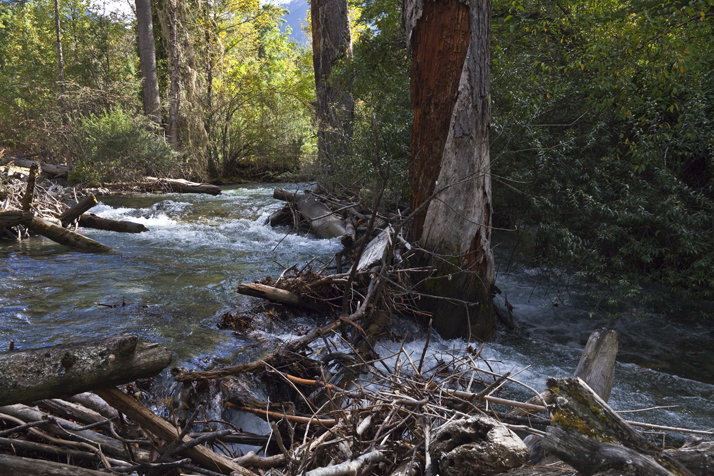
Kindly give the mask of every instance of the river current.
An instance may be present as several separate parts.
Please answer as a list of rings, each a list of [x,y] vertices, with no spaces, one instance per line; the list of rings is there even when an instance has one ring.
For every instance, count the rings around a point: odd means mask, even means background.
[[[175,364],[197,369],[208,363],[246,361],[261,343],[216,327],[223,312],[249,309],[254,300],[237,294],[236,285],[270,276],[277,277],[285,267],[317,257],[316,266],[340,249],[339,241],[298,235],[266,225],[266,218],[282,205],[272,198],[273,185],[226,186],[220,196],[170,194],[104,198],[92,211],[100,216],[143,223],[150,231],[134,235],[82,229],[85,234],[122,252],[115,255],[79,253],[40,237],[18,243],[0,243],[0,349],[7,349],[12,339],[17,350],[131,332],[169,347],[177,355]],[[572,375],[590,331],[604,326],[617,329],[621,343],[611,404],[618,411],[660,406],[676,407],[624,415],[627,419],[698,429],[714,429],[714,322],[693,314],[671,320],[671,311],[643,310],[635,317],[595,306],[587,288],[580,286],[563,287],[544,279],[538,271],[524,266],[499,266],[497,284],[514,307],[517,330],[501,329],[495,341],[484,345],[483,355],[495,371],[519,373],[518,379],[540,390],[548,376],[563,377]],[[460,353],[469,344],[460,339],[446,340],[432,336],[430,351]],[[424,332],[405,322],[412,336],[404,347],[418,359],[425,344]],[[384,341],[376,349],[385,355],[398,350],[401,343]],[[266,339],[291,338],[284,329],[272,336],[266,329]],[[680,313],[695,313],[682,306]]]

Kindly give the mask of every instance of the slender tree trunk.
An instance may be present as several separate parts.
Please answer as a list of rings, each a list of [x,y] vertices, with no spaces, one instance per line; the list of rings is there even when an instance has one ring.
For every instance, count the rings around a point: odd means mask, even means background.
[[[170,100],[168,130],[169,141],[174,148],[178,148],[178,129],[180,98],[180,83],[179,60],[180,48],[179,50],[177,15],[178,4],[176,0],[168,0],[168,6],[169,38],[170,60],[170,91],[169,102]]]
[[[161,124],[161,109],[159,95],[159,90],[157,74],[155,48],[151,8],[151,0],[135,0],[137,21],[138,38],[140,59],[143,82],[143,101],[145,114],[157,124]]]
[[[326,179],[324,185],[331,189],[333,185],[330,181],[339,166],[340,159],[348,154],[353,132],[354,103],[349,84],[339,84],[331,77],[333,68],[340,60],[351,57],[352,51],[347,0],[311,0],[311,25],[313,45],[313,62],[315,75],[317,100],[316,115],[318,130],[318,162],[322,167]]]
[[[439,255],[438,259],[424,258],[437,269],[436,274],[424,284],[428,294],[446,297],[451,300],[425,300],[426,307],[434,314],[435,327],[445,336],[464,335],[485,339],[493,332],[494,318],[491,295],[494,277],[494,266],[491,248],[491,191],[488,135],[490,119],[489,92],[489,58],[490,0],[437,0],[433,1],[407,0],[405,7],[405,23],[412,52],[412,69],[411,90],[414,115],[410,170],[412,190],[412,206],[416,209],[422,207],[414,222],[412,232],[424,248]]]
[[[55,23],[58,63],[58,67],[60,90],[61,95],[60,102],[63,118],[66,113],[64,103],[64,98],[66,91],[65,80],[64,63],[61,36],[61,30],[59,6],[59,0],[54,0]]]

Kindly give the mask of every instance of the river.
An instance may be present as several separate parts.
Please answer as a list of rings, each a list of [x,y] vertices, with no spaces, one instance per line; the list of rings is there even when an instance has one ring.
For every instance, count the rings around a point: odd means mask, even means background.
[[[122,252],[113,256],[75,252],[40,237],[18,243],[0,243],[0,348],[7,349],[11,340],[20,349],[106,336],[127,331],[164,344],[176,353],[176,364],[197,369],[216,361],[227,363],[248,360],[261,344],[257,339],[217,328],[220,315],[228,311],[248,309],[253,301],[235,292],[238,284],[271,275],[275,278],[285,267],[315,258],[326,260],[341,247],[338,240],[323,240],[271,228],[264,223],[271,212],[282,205],[272,198],[273,185],[225,186],[222,196],[165,194],[104,198],[92,211],[103,217],[129,220],[145,224],[150,231],[134,235],[81,229],[85,234]],[[670,313],[642,309],[636,316],[594,306],[591,294],[584,285],[565,287],[543,277],[539,271],[522,266],[499,264],[497,283],[513,306],[518,328],[514,331],[501,330],[496,340],[485,346],[483,355],[496,371],[520,372],[518,379],[543,390],[546,376],[571,376],[590,331],[605,326],[617,329],[621,343],[611,404],[619,410],[676,405],[672,408],[623,415],[631,420],[708,430],[714,426],[714,321],[701,318],[683,304],[679,311],[693,313],[674,321]],[[462,352],[467,343],[460,339],[444,340],[434,336],[429,348],[435,352]],[[419,356],[424,344],[424,334],[405,321],[413,336],[405,347]],[[398,343],[381,342],[379,352],[391,352]],[[273,335],[266,329],[265,339],[286,338],[284,329]]]

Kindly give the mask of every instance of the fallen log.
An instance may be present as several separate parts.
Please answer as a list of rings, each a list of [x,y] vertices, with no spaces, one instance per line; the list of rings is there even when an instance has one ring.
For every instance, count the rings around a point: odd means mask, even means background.
[[[134,233],[141,233],[149,230],[143,224],[135,223],[136,222],[114,220],[101,217],[91,213],[84,213],[79,219],[79,226],[83,227],[117,232]]]
[[[19,225],[25,225],[29,224],[33,217],[32,213],[20,210],[10,210],[8,211],[0,212],[0,229],[4,228],[13,227]]]
[[[177,440],[180,434],[179,430],[144,407],[135,400],[117,389],[111,387],[98,390],[95,392],[109,404],[141,426],[145,430],[166,441],[172,442]],[[233,473],[240,476],[257,476],[255,473],[235,463],[225,456],[216,453],[204,446],[193,446],[185,448],[181,453],[208,469],[226,474]],[[181,443],[190,442],[190,437],[182,436]]]
[[[59,218],[63,227],[66,227],[95,205],[98,203],[96,197],[92,194],[88,195],[80,200],[73,206],[61,214]]]
[[[238,293],[245,295],[262,298],[281,304],[319,311],[325,311],[324,307],[317,304],[307,301],[297,294],[286,290],[258,283],[245,283],[239,285],[237,289]]]
[[[3,161],[7,164],[11,163],[19,167],[29,168],[33,165],[39,165],[41,172],[58,177],[66,177],[69,171],[69,167],[65,165],[57,165],[44,162],[20,158],[9,157]]]
[[[137,336],[125,334],[108,338],[73,344],[66,344],[30,350],[8,352],[0,355],[0,405],[67,396],[104,386],[117,385],[156,375],[171,362],[172,353],[162,346],[141,340]]]
[[[663,452],[632,427],[613,410],[584,382],[580,378],[557,379],[550,378],[546,384],[554,396],[554,407],[551,411],[552,425],[547,428],[542,444],[546,450],[585,474],[591,474],[610,470],[625,471],[629,474],[670,476],[692,474],[683,465],[669,455]]]
[[[144,182],[140,185],[149,191],[162,191],[180,193],[201,193],[213,195],[217,195],[221,194],[221,188],[213,184],[191,182],[183,179],[173,179],[150,177],[145,177]]]
[[[275,189],[273,194],[274,198],[290,202],[294,204],[304,219],[310,224],[310,228],[318,237],[325,238],[329,238],[342,237],[346,232],[346,228],[341,218],[320,201],[311,193],[296,194],[283,189]]]
[[[0,474],[9,476],[14,475],[18,476],[31,475],[56,476],[106,476],[107,472],[98,471],[80,467],[73,466],[65,464],[17,456],[0,454]]]
[[[47,432],[57,438],[64,439],[73,439],[88,442],[101,448],[104,453],[121,458],[125,458],[130,457],[123,442],[117,439],[89,429],[83,429],[81,425],[58,417],[51,417],[55,424],[47,425],[45,428]],[[31,407],[21,404],[14,404],[0,407],[0,413],[5,414],[26,422],[32,422],[46,420],[50,417],[48,414]],[[150,455],[148,451],[136,448],[132,450],[136,459],[147,460]]]
[[[60,244],[85,251],[94,252],[117,252],[114,249],[82,235],[75,233],[60,226],[54,225],[41,218],[33,217],[30,223],[28,223],[28,228],[35,233],[46,237]]]

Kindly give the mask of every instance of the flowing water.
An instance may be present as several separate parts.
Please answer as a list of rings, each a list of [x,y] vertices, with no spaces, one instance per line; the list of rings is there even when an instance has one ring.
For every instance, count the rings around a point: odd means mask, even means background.
[[[39,237],[16,244],[0,244],[0,349],[8,348],[11,339],[19,349],[107,336],[127,331],[164,344],[176,353],[176,364],[196,368],[217,360],[226,363],[250,360],[250,353],[260,352],[260,342],[217,328],[220,315],[227,311],[248,308],[253,301],[236,293],[237,284],[279,274],[287,266],[304,263],[314,257],[326,260],[341,247],[338,241],[297,235],[265,225],[267,216],[282,205],[272,198],[273,185],[226,186],[221,196],[164,194],[105,198],[91,211],[106,218],[125,219],[144,224],[151,230],[137,235],[88,230],[80,231],[122,252],[114,255],[78,253]],[[677,405],[671,408],[624,416],[648,422],[701,429],[714,428],[714,322],[695,317],[673,320],[665,313],[643,312],[638,317],[617,318],[596,308],[585,288],[571,287],[567,292],[542,278],[541,274],[525,267],[501,267],[497,283],[513,306],[519,329],[501,333],[496,340],[486,345],[482,354],[496,371],[521,372],[517,378],[541,390],[547,376],[563,377],[572,375],[587,337],[593,329],[606,326],[617,329],[621,343],[611,404],[618,410]],[[468,344],[461,339],[444,340],[434,336],[429,347],[434,352],[460,353]],[[404,347],[418,358],[424,346],[424,332],[404,322],[413,337]],[[399,348],[399,343],[381,342],[377,349],[385,354]],[[291,337],[264,331],[269,339]]]

